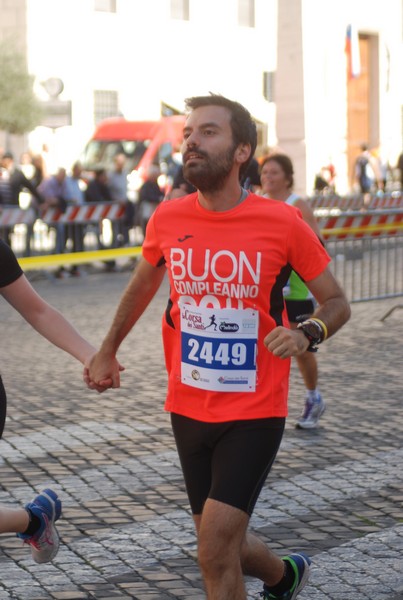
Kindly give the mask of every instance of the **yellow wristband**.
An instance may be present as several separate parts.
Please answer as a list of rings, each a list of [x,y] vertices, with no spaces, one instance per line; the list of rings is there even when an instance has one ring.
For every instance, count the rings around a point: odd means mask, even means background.
[[[327,339],[328,335],[328,331],[327,327],[323,321],[315,317],[310,317],[310,320],[315,321],[322,327],[324,336],[323,339],[324,342]]]

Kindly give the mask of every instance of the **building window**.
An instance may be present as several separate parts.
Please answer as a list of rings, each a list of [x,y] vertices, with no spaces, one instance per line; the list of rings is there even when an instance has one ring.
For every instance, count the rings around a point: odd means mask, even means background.
[[[265,99],[269,102],[274,102],[274,72],[263,72],[263,95]]]
[[[95,11],[106,12],[116,13],[116,0],[94,0],[94,7]]]
[[[184,20],[189,21],[189,0],[171,0],[170,4],[171,6],[171,18],[174,19]]]
[[[96,90],[94,93],[94,118],[95,124],[106,118],[119,116],[118,103],[118,94],[116,91],[100,90]]]
[[[238,25],[246,27],[255,27],[255,0],[238,0]]]

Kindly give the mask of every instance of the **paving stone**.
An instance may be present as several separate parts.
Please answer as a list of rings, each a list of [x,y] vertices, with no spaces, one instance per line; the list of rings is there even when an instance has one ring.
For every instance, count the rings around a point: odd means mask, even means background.
[[[10,340],[1,367],[10,403],[4,439],[0,443],[0,503],[12,506],[25,503],[41,488],[51,485],[63,499],[63,516],[58,526],[62,541],[59,553],[52,565],[37,565],[31,559],[29,549],[13,536],[2,535],[0,547],[0,600],[101,600],[113,599],[162,600],[183,599],[202,600],[205,596],[196,560],[196,540],[168,416],[163,410],[166,382],[160,332],[161,315],[165,308],[168,289],[165,281],[153,302],[120,349],[120,359],[127,369],[122,375],[122,388],[98,395],[82,387],[80,365],[38,336],[6,303],[0,303],[1,338]],[[353,305],[351,322],[323,345],[318,354],[321,389],[328,406],[317,431],[296,430],[294,425],[302,409],[304,390],[296,365],[292,362],[289,409],[290,413],[279,454],[251,519],[251,528],[280,555],[301,550],[313,556],[311,580],[298,598],[316,600],[403,600],[401,561],[403,550],[403,464],[400,366],[403,362],[403,324],[394,312],[387,324],[378,321],[396,301],[381,300]],[[41,278],[33,283],[40,293],[69,318],[86,337],[99,344],[130,275],[124,272],[111,274],[95,273],[86,278],[53,282]],[[257,598],[262,584],[247,578],[248,599]]]

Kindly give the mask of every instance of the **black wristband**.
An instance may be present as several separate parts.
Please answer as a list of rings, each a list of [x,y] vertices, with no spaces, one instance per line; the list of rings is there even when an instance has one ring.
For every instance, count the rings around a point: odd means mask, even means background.
[[[300,329],[308,340],[309,344],[307,350],[311,352],[317,352],[317,347],[325,338],[325,333],[321,325],[318,321],[309,319],[297,325],[297,329]]]

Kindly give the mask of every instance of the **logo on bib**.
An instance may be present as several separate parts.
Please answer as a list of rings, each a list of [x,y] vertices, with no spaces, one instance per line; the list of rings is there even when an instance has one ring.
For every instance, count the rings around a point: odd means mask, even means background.
[[[239,325],[236,323],[226,322],[224,321],[220,323],[219,328],[220,331],[229,333],[232,332],[237,332],[239,329]]]

